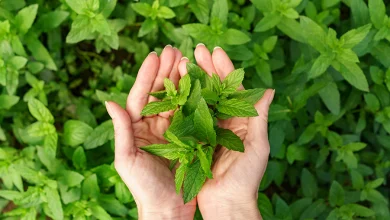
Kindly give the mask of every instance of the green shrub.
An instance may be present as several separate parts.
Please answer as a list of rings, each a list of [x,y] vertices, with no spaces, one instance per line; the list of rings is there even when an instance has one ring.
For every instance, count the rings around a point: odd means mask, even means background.
[[[33,0],[1,0],[0,5],[0,205],[1,219],[43,219],[47,216],[54,219],[73,218],[88,219],[137,218],[137,209],[133,198],[113,167],[113,128],[102,102],[112,100],[123,106],[143,60],[152,49],[160,53],[164,45],[173,44],[192,60],[194,46],[201,41],[211,49],[220,45],[227,51],[237,68],[245,68],[244,86],[249,89],[271,87],[276,89],[276,96],[269,115],[270,160],[259,190],[259,207],[264,219],[387,219],[390,215],[389,207],[390,135],[390,18],[390,8],[387,0],[246,0],[147,0],[139,2],[108,0],[67,0],[55,1]]]

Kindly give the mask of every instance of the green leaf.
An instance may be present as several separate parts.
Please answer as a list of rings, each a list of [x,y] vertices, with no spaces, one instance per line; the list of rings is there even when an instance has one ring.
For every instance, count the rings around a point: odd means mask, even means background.
[[[93,128],[89,126],[89,125],[81,121],[75,120],[69,120],[65,122],[64,127],[63,143],[72,147],[75,147],[82,144],[87,138],[90,135],[93,130]]]
[[[174,11],[173,11],[169,8],[165,6],[160,6],[160,8],[159,8],[157,16],[161,18],[170,19],[175,17],[176,16]]]
[[[202,89],[202,95],[205,100],[208,103],[206,104],[214,105],[218,102],[219,98],[218,94],[217,93],[206,88],[204,89]]]
[[[181,141],[169,128],[164,134],[164,136],[169,142],[173,142],[172,143],[177,145],[178,146],[179,146],[184,149],[191,149],[190,146],[189,146]]]
[[[150,95],[157,98],[158,99],[163,99],[167,96],[167,92],[164,90],[161,91],[151,92],[148,94]]]
[[[264,219],[270,219],[274,216],[272,204],[267,195],[266,195],[262,193],[258,193],[258,195],[257,202],[259,210],[261,214]]]
[[[283,17],[277,26],[277,28],[292,39],[296,40],[294,41],[302,42],[302,43],[306,42],[306,38],[303,30],[299,22],[298,22],[294,19],[286,18],[288,17]]]
[[[22,69],[26,64],[28,60],[26,58],[19,56],[15,56],[11,58],[8,62],[8,64],[14,68],[16,70]]]
[[[278,25],[282,18],[281,14],[278,12],[274,12],[267,14],[261,19],[259,23],[256,24],[254,31],[257,32],[264,32]]]
[[[372,112],[377,112],[380,108],[380,104],[379,100],[375,95],[371,93],[366,93],[368,94],[364,94],[364,99],[367,106],[367,109]]]
[[[170,79],[166,78],[164,80],[164,86],[166,90],[167,94],[167,95],[172,97],[176,96],[177,93],[176,88],[174,84]]]
[[[36,17],[38,9],[38,4],[33,4],[20,10],[15,17],[15,25],[20,34],[22,35],[28,32],[28,31],[31,27]]]
[[[46,68],[52,70],[57,70],[57,67],[53,59],[48,51],[42,43],[43,42],[40,42],[36,36],[31,36],[28,34],[29,35],[28,38],[25,38],[26,44],[28,48],[31,52],[33,56],[35,59],[36,60],[41,62],[44,63]]]
[[[198,104],[198,108],[195,110],[194,117],[194,127],[198,138],[203,141],[207,141],[209,143],[213,146],[217,145],[216,144],[216,134],[214,128],[214,124],[212,116],[210,114],[206,101],[202,98]]]
[[[244,70],[242,69],[237,69],[230,73],[229,73],[223,81],[222,84],[222,89],[223,87],[222,93],[226,94],[230,94],[236,91],[241,84],[244,78],[245,74]]]
[[[218,144],[227,148],[228,149],[241,152],[244,152],[244,147],[243,143],[239,137],[230,130],[221,128],[217,128],[216,132],[217,134],[217,144]]]
[[[356,29],[353,29],[349,31],[340,38],[341,41],[344,42],[343,48],[352,48],[354,47],[362,41],[367,35],[371,29],[372,25],[370,24],[363,26]]]
[[[77,43],[81,41],[93,38],[93,33],[94,31],[91,19],[84,15],[78,15],[72,24],[71,29],[66,38],[66,43],[73,44]]]
[[[213,17],[217,18],[221,21],[222,25],[226,25],[228,20],[228,4],[227,0],[215,0],[213,4],[213,6],[211,12],[211,17]]]
[[[8,200],[14,201],[15,200],[21,197],[22,195],[22,193],[17,191],[7,190],[0,190],[0,197],[2,197]]]
[[[157,22],[154,20],[149,18],[145,20],[142,24],[138,34],[138,37],[142,37],[148,34],[153,31],[153,30],[157,28]]]
[[[351,62],[342,62],[344,63],[340,63],[338,67],[335,69],[339,69],[342,76],[352,85],[356,88],[363,91],[368,91],[369,89],[367,80],[363,72],[359,66],[355,63]]]
[[[305,167],[302,171],[301,176],[301,185],[302,191],[305,197],[316,198],[318,193],[318,187],[316,179]]]
[[[377,29],[381,29],[384,24],[385,24],[386,12],[386,6],[383,1],[384,0],[369,0],[368,3],[370,15],[371,20],[374,25]]]
[[[106,19],[102,14],[98,14],[91,20],[91,24],[94,30],[103,35],[108,35],[108,36],[112,34],[111,31],[111,29]]]
[[[253,105],[257,103],[263,96],[266,90],[266,89],[257,88],[255,89],[250,89],[237,91],[229,95],[229,99],[236,99],[245,101]]]
[[[349,62],[358,63],[359,61],[359,59],[355,52],[352,51],[352,49],[344,49],[340,50],[337,56],[337,60],[338,60],[343,63],[344,62]]]
[[[145,17],[149,17],[152,11],[152,9],[151,5],[150,5],[146,3],[132,3],[131,6],[135,12],[136,12],[141,15]]]
[[[318,77],[324,73],[325,73],[328,68],[332,63],[334,59],[334,58],[326,54],[321,54],[315,61],[309,73],[308,77],[311,79]]]
[[[85,179],[82,184],[82,188],[83,198],[93,198],[97,199],[99,197],[100,193],[100,189],[98,183],[97,175],[96,174],[92,174],[86,178]]]
[[[307,43],[309,44],[318,51],[322,53],[326,51],[325,47],[326,43],[326,34],[322,27],[320,26],[315,22],[309,18],[307,17],[301,16],[300,21],[301,27],[305,34]]]
[[[99,1],[94,0],[88,1],[90,0],[65,0],[65,1],[70,8],[78,14],[86,14],[88,10],[89,9],[93,9],[97,10],[96,6],[96,4],[99,4]],[[98,8],[100,6],[98,5],[97,5]]]
[[[292,144],[287,147],[287,151],[286,155],[287,161],[291,164],[295,161],[302,161],[306,160],[309,156],[309,154],[308,150],[304,147],[294,144]]]
[[[104,144],[108,141],[113,139],[114,137],[114,130],[113,125],[111,120],[109,120],[104,122],[95,128],[84,141],[84,148],[87,149],[93,149],[100,146]]]
[[[209,20],[210,9],[208,0],[190,0],[189,3],[190,8],[200,22],[204,24],[208,24]]]
[[[186,136],[190,134],[193,134],[194,130],[193,121],[193,115],[192,115],[185,117],[182,111],[180,110],[175,112],[173,118],[169,127],[168,130],[174,134],[175,136],[180,137]]]
[[[371,181],[366,184],[366,188],[373,189],[377,188],[383,184],[384,182],[384,178],[378,178],[378,179]]]
[[[84,180],[84,176],[74,171],[66,170],[61,172],[61,177],[59,177],[58,181],[65,185],[69,187],[80,186],[81,182]]]
[[[206,176],[204,173],[199,160],[195,160],[192,164],[189,165],[188,169],[187,174],[184,179],[183,190],[183,195],[184,203],[187,203],[191,201],[198,193],[206,180]]]
[[[350,172],[352,183],[353,188],[359,190],[363,188],[364,186],[364,181],[363,177],[358,171],[352,170]]]
[[[265,52],[268,53],[272,52],[273,51],[278,40],[278,36],[271,36],[264,40],[262,45]]]
[[[341,106],[340,101],[340,93],[338,89],[337,84],[333,82],[330,83],[319,91],[319,94],[322,100],[326,106],[332,113],[332,114],[337,115],[339,114]]]
[[[39,121],[43,122],[54,123],[54,118],[53,116],[47,108],[39,100],[35,99],[31,99],[28,103],[28,107],[30,112],[33,116],[35,118]]]
[[[292,220],[291,212],[289,207],[285,201],[283,199],[276,195],[274,198],[275,204],[275,217],[279,219],[285,219]]]
[[[330,188],[329,195],[329,201],[332,206],[340,206],[344,204],[345,194],[343,187],[336,181],[333,181]]]
[[[303,198],[294,202],[290,205],[290,209],[292,214],[293,219],[299,219],[299,216],[306,210],[308,206],[312,204],[313,202],[311,198]]]
[[[115,185],[115,194],[119,201],[124,204],[127,203],[134,201],[134,199],[131,194],[129,190],[125,184],[125,183],[121,181],[122,182],[117,182]]]
[[[200,83],[201,84],[203,88],[206,82],[206,78],[207,74],[205,71],[195,64],[189,63],[186,64],[187,71],[190,76],[191,80],[191,84],[195,84],[198,79]]]
[[[8,95],[0,95],[0,109],[4,109],[7,110],[9,109],[17,103],[18,103],[18,102],[20,98],[18,96]]]
[[[49,12],[39,17],[38,21],[36,26],[40,28],[40,29],[44,31],[48,31],[52,29],[54,29],[61,25],[68,17],[69,16],[69,12],[65,11],[51,11],[53,12]]]
[[[319,216],[325,211],[327,207],[324,201],[325,200],[320,199],[314,202],[308,207],[306,209],[301,215],[299,219],[302,220],[311,219],[315,219]]]
[[[180,105],[184,105],[186,102],[191,90],[191,80],[189,74],[186,74],[185,76],[180,79],[179,84],[179,97],[178,104]]]
[[[45,187],[44,189],[47,200],[48,207],[52,215],[50,216],[54,219],[64,219],[64,216],[61,202],[59,194],[57,190],[50,187]]]
[[[221,100],[217,106],[217,110],[222,113],[232,116],[243,117],[253,117],[258,116],[257,110],[254,107],[254,106],[249,103],[242,100],[234,99],[230,99],[228,100]]]
[[[222,41],[229,45],[241,45],[246,43],[250,41],[251,39],[248,35],[241,31],[234,29],[229,29],[223,34]]]
[[[175,181],[176,193],[179,194],[180,194],[181,189],[184,181],[185,175],[189,167],[188,166],[188,161],[184,161],[182,160],[179,167],[177,169],[175,175]]]
[[[112,219],[110,215],[100,206],[97,204],[93,203],[92,205],[89,205],[90,210],[91,208],[91,214],[92,212],[93,216],[100,220],[110,220]]]
[[[171,100],[164,100],[166,101],[161,101],[151,102],[146,105],[143,109],[141,113],[142,116],[145,116],[154,115],[162,112],[166,112],[171,110],[175,110],[177,107],[178,106],[173,104],[172,105]]]
[[[367,5],[364,0],[353,0],[355,1],[351,1],[351,4],[352,20],[355,28],[356,27],[362,26],[368,23],[370,23],[369,11]]]
[[[368,208],[358,204],[348,204],[344,206],[348,207],[355,215],[355,216],[364,217],[370,217],[375,215],[375,212],[372,210]]]
[[[35,137],[39,137],[48,135],[56,132],[56,128],[52,124],[38,121],[39,122],[36,122],[27,127],[27,131],[28,135]]]
[[[78,147],[74,152],[72,157],[72,161],[75,168],[78,169],[86,169],[87,165],[86,156],[83,148],[82,147]]]
[[[141,149],[149,153],[172,160],[176,159],[188,152],[188,148],[184,148],[181,146],[175,144],[169,143],[171,144],[154,144],[141,147]]]
[[[212,175],[211,168],[212,158],[208,158],[208,157],[204,151],[203,152],[202,145],[197,144],[197,155],[200,161],[201,166],[206,176],[210,179],[214,178],[213,177],[213,173]]]
[[[299,14],[296,10],[292,8],[288,8],[288,9],[283,11],[282,14],[286,17],[291,19],[295,19],[299,18]]]

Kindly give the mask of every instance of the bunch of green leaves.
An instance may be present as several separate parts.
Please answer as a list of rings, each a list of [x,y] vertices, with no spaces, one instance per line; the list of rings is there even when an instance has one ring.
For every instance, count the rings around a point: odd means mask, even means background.
[[[124,107],[127,95],[135,80],[137,72],[148,53],[153,50],[160,54],[166,44],[176,47],[193,62],[196,43],[205,43],[207,47],[221,46],[233,61],[236,68],[245,68],[244,88],[251,89],[271,87],[277,91],[269,112],[269,137],[271,149],[268,165],[260,186],[258,199],[259,209],[264,219],[386,219],[390,216],[389,203],[388,176],[390,172],[390,78],[389,5],[387,0],[215,0],[151,0],[129,1],[85,0],[75,2],[39,0],[0,0],[0,209],[2,218],[9,219],[64,218],[137,219],[137,207],[127,188],[117,174],[112,164],[114,156],[114,131],[103,103],[108,100],[115,101]],[[186,116],[188,108],[178,104],[179,89],[175,98],[165,97]],[[49,111],[53,119],[29,111],[29,107],[39,109],[43,106]],[[83,38],[80,42],[67,44],[65,39],[70,32]],[[213,114],[223,117],[213,104],[215,96],[211,94],[206,102],[208,107],[214,107]],[[102,25],[98,28],[110,27],[110,35],[106,29],[93,30],[93,23]],[[89,27],[72,30],[72,25],[81,26],[88,23]],[[325,69],[317,78],[311,75]],[[141,12],[137,12],[137,4],[141,3]],[[147,34],[142,27],[152,28]],[[195,219],[201,219],[198,211]],[[190,93],[195,85],[192,81]],[[72,181],[65,181],[61,176]]]
[[[197,195],[207,178],[214,178],[211,171],[212,159],[215,148],[219,145],[235,151],[244,152],[244,146],[240,138],[230,130],[218,127],[217,123],[219,119],[227,119],[233,117],[254,117],[258,115],[254,105],[264,94],[264,89],[237,90],[240,86],[244,77],[244,73],[243,69],[238,69],[228,74],[222,82],[217,74],[213,73],[211,77],[199,67],[196,64],[187,64],[188,74],[181,78],[179,82],[178,90],[176,90],[174,83],[166,78],[164,81],[165,90],[149,93],[153,96],[162,100],[148,103],[141,113],[144,116],[154,115],[163,112],[174,110],[174,114],[172,118],[171,124],[164,135],[169,144],[154,144],[142,147],[142,149],[155,155],[163,157],[171,161],[173,167],[178,161],[180,164],[176,171],[175,177],[176,191],[180,193],[183,184],[183,198],[185,203],[189,202]]]

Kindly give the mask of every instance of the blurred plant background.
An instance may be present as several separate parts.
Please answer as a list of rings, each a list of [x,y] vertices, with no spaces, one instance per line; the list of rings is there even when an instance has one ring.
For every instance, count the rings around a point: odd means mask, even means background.
[[[0,0],[0,219],[137,219],[137,209],[132,196],[113,168],[113,127],[104,107],[104,101],[112,100],[124,106],[140,65],[150,51],[160,52],[166,44],[173,44],[193,61],[193,49],[197,43],[205,43],[210,49],[220,45],[227,51],[237,68],[244,67],[246,72],[244,84],[245,88],[271,87],[276,89],[276,97],[269,114],[270,161],[259,190],[258,204],[264,219],[389,219],[390,122],[390,3],[386,0],[150,0],[132,1],[110,0]],[[198,212],[195,219],[202,219]]]

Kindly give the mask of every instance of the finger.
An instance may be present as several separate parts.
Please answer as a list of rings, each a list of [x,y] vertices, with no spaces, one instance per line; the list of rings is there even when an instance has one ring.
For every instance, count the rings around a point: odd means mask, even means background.
[[[180,76],[178,68],[179,63],[182,57],[182,54],[178,49],[174,48],[175,55],[175,59],[170,75],[169,73],[169,78],[176,86],[176,88],[178,88],[178,84],[179,82]],[[171,111],[165,112],[163,112],[159,114],[161,117],[168,118],[171,116],[173,116],[174,112],[172,109]]]
[[[228,74],[235,70],[233,63],[226,53],[221,47],[215,47],[213,51],[212,58],[213,63],[216,70],[216,73],[220,76],[221,80],[224,80]],[[239,90],[245,89],[244,88],[241,84]]]
[[[216,71],[213,64],[211,55],[209,51],[204,44],[200,43],[196,46],[194,53],[197,64],[205,71],[206,71],[211,77],[212,73],[216,73]]]
[[[186,57],[182,57],[178,67],[180,76],[183,77],[186,73],[187,75],[187,68],[186,66],[189,61],[190,60]]]
[[[171,72],[169,76],[169,78],[177,87],[180,78],[179,69],[179,64],[181,60],[182,56],[182,55],[181,51],[176,48],[174,48],[175,54],[175,59]]]
[[[223,49],[219,47],[215,47],[212,55],[212,59],[214,66],[216,70],[216,72],[220,77],[222,81],[228,74],[234,70],[234,66],[232,62],[226,53]]]
[[[169,77],[170,72],[171,73],[175,60],[175,52],[171,45],[167,45],[163,50],[159,58],[160,64],[158,72],[153,84],[152,88],[152,92],[163,90],[164,86],[164,79]],[[149,102],[158,100],[154,97],[150,96],[149,98]]]
[[[249,151],[255,151],[256,155],[260,155],[266,152],[269,152],[268,131],[267,132],[268,124],[268,115],[269,107],[272,102],[273,98],[274,98],[275,90],[268,89],[265,93],[263,97],[254,105],[258,113],[258,116],[249,118],[248,129],[249,132],[245,138],[245,145]]]
[[[131,120],[129,115],[124,109],[114,102],[106,102],[106,108],[108,113],[112,119],[114,125],[115,137],[115,166],[118,171],[122,168],[124,163],[128,161],[129,156],[135,153],[137,149],[134,145],[134,140]]]
[[[142,117],[140,114],[144,106],[147,104],[149,95],[147,94],[151,91],[153,83],[156,77],[159,66],[159,60],[156,52],[151,52],[144,61],[139,71],[135,82],[131,90],[127,99],[127,103],[126,107],[127,111],[131,118],[132,122],[138,122]]]

